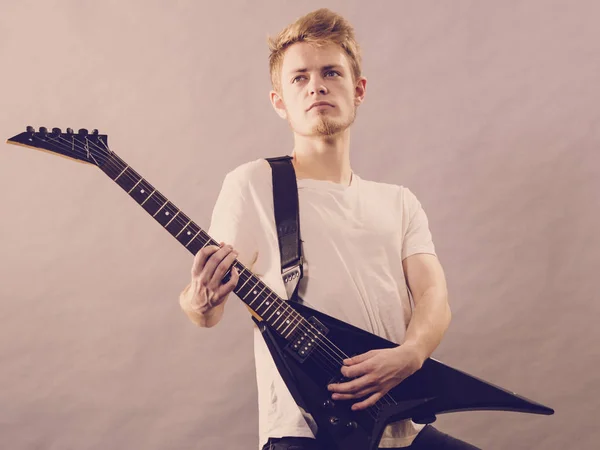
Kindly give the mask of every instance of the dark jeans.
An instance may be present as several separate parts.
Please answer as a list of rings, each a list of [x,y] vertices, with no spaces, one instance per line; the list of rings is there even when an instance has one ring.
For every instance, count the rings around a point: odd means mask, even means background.
[[[387,450],[404,450],[408,449],[413,450],[481,450],[472,445],[454,438],[438,430],[431,425],[427,425],[419,434],[410,446],[397,449],[384,449]],[[327,450],[317,445],[315,439],[296,437],[285,437],[283,438],[270,438],[268,442],[264,445],[262,450]]]

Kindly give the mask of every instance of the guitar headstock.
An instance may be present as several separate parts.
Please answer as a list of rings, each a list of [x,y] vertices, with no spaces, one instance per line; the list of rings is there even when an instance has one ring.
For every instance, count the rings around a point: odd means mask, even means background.
[[[37,132],[33,127],[27,126],[26,131],[8,139],[6,143],[28,147],[38,150],[49,152],[81,162],[101,166],[111,154],[107,141],[107,135],[102,135],[95,129],[90,133],[85,129],[79,129],[77,134],[69,127],[64,134],[59,128],[53,128],[51,132],[45,127],[40,127]]]

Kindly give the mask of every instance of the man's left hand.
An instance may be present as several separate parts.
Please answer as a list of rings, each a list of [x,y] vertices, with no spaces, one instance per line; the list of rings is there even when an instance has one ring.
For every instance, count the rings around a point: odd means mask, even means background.
[[[379,400],[390,390],[396,386],[403,380],[421,368],[425,359],[421,354],[420,349],[414,344],[406,343],[394,348],[373,350],[366,353],[352,357],[343,361],[344,365],[341,369],[341,373],[347,378],[353,378],[347,382],[328,385],[328,389],[332,392],[332,400],[349,400],[368,396],[363,400],[352,405],[352,410],[361,410],[374,405]]]

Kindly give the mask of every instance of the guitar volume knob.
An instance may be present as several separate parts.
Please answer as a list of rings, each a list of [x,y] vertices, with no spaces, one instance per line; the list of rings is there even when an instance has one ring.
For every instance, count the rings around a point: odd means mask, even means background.
[[[331,409],[335,407],[335,403],[332,400],[328,399],[323,402],[322,407],[326,409]]]

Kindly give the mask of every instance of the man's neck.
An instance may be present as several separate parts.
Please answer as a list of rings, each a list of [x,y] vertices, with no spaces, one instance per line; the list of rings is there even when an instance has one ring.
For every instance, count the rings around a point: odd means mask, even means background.
[[[347,130],[340,135],[334,136],[327,138],[309,138],[296,136],[294,149],[292,154],[293,158],[293,163],[297,178],[301,179],[305,178],[310,179],[330,181],[344,185],[349,185],[351,180],[352,172],[349,159],[349,130]]]

